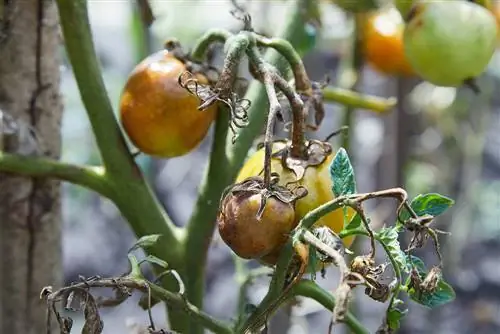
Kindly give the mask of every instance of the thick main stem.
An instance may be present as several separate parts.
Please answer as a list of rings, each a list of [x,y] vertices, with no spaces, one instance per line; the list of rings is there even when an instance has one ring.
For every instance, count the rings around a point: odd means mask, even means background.
[[[199,307],[202,305],[204,286],[204,272],[206,261],[206,255],[211,236],[213,232],[218,206],[218,200],[224,190],[234,179],[255,139],[265,123],[267,114],[265,113],[267,100],[264,88],[259,82],[253,82],[244,97],[252,102],[249,112],[249,118],[248,125],[240,130],[238,134],[238,140],[233,144],[229,141],[216,135],[213,151],[217,150],[218,154],[212,153],[210,163],[217,172],[210,172],[211,166],[205,175],[201,190],[195,206],[195,210],[188,224],[188,231],[185,249],[189,250],[186,254],[186,275],[185,282],[190,302]],[[292,9],[283,30],[279,35],[293,44],[298,42],[296,30],[302,29],[304,21],[302,17],[302,1],[295,0]],[[280,55],[274,52],[265,54],[264,61],[274,64],[280,60]],[[226,163],[221,163],[216,159],[223,155]],[[170,318],[172,324],[175,319]],[[198,330],[190,333],[199,333]]]

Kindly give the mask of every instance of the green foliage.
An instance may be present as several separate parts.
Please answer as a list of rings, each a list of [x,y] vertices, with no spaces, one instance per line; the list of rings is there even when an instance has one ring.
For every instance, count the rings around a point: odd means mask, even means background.
[[[391,330],[396,330],[400,328],[400,321],[407,315],[408,311],[408,309],[402,310],[396,307],[392,307],[387,313],[387,324]]]
[[[429,193],[427,194],[421,194],[417,196],[412,200],[410,205],[415,212],[419,216],[423,216],[427,214],[431,215],[435,217],[442,214],[450,207],[454,204],[454,200],[442,195],[435,193]],[[409,212],[406,209],[401,215],[402,220],[407,220],[410,216]]]
[[[333,186],[332,190],[335,196],[350,195],[356,193],[356,184],[355,180],[354,171],[347,153],[345,149],[341,147],[336,154],[330,166],[330,175],[332,180]]]
[[[383,244],[385,249],[389,256],[391,256],[401,271],[408,272],[409,270],[405,255],[401,248],[400,244],[398,239],[400,230],[398,227],[388,227],[390,228],[383,227],[380,231],[376,233],[376,239]]]
[[[437,286],[435,290],[431,292],[423,291],[421,288],[413,286],[409,276],[406,283],[408,294],[412,300],[428,308],[435,308],[448,303],[454,300],[456,296],[454,289],[448,283],[444,281],[441,275],[439,275]],[[423,261],[419,258],[415,256],[411,256],[410,260],[412,265],[416,269],[421,280],[424,280],[429,273]]]

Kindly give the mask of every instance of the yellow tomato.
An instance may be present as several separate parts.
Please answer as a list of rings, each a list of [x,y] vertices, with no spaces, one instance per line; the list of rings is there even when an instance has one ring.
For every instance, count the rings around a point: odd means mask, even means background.
[[[369,64],[378,71],[387,75],[395,75],[410,76],[415,74],[405,55],[404,51],[403,42],[404,22],[398,10],[392,7],[391,8],[369,13],[364,24],[363,47],[364,56]]]
[[[330,154],[320,166],[311,166],[306,169],[304,176],[297,184],[303,186],[307,189],[308,193],[305,197],[298,199],[295,205],[295,211],[296,223],[298,223],[307,213],[323,204],[327,203],[335,198],[332,190],[333,183],[330,177],[329,167],[335,154]],[[324,216],[317,221],[313,226],[326,226],[336,233],[338,233],[343,229],[344,221],[348,222],[354,217],[355,213],[354,209],[348,208],[346,216],[344,220],[344,209],[340,208]],[[264,159],[264,149],[260,149],[247,160],[237,176],[236,182],[240,182],[245,179],[251,176],[261,175],[263,173]],[[280,176],[279,184],[283,185],[295,181],[295,173],[284,168],[279,158],[273,158],[271,165],[272,172],[277,172]],[[266,258],[263,258],[264,262],[272,263],[276,261],[277,254],[273,254]],[[277,151],[286,145],[282,142],[273,143],[273,151]],[[343,239],[345,247],[349,247],[352,243],[353,237]]]
[[[160,157],[176,157],[186,154],[195,148],[204,138],[215,116],[217,106],[213,105],[203,112],[197,109],[200,103],[198,98],[179,85],[178,76],[186,70],[185,64],[165,49],[151,55],[138,64],[130,75],[123,90],[120,101],[120,120],[125,131],[132,142],[138,149],[147,154]],[[207,79],[200,75],[196,77],[200,83],[207,84]]]

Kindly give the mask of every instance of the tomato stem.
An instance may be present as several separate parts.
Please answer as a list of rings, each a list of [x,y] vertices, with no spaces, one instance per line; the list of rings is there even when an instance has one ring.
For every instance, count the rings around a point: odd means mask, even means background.
[[[241,33],[234,36],[229,40],[225,42],[228,47],[224,61],[224,64],[218,81],[215,87],[220,93],[221,98],[226,99],[231,98],[233,85],[238,73],[238,68],[241,60],[250,42],[248,37],[245,33]]]
[[[367,109],[379,113],[389,112],[397,103],[397,99],[393,97],[387,98],[369,95],[361,94],[353,90],[329,86],[331,87],[325,87],[322,91],[324,101],[335,102],[347,106],[352,109]]]
[[[202,62],[204,58],[209,47],[214,43],[220,42],[225,43],[227,39],[233,35],[229,31],[222,29],[210,29],[202,36],[198,39],[193,48],[191,52],[191,58],[193,61]]]
[[[295,84],[297,91],[303,94],[310,96],[312,93],[312,85],[304,65],[300,56],[290,43],[286,40],[278,38],[268,38],[261,36],[257,36],[257,45],[262,46],[269,47],[274,49],[282,55],[287,61],[290,65],[293,73],[294,74]]]

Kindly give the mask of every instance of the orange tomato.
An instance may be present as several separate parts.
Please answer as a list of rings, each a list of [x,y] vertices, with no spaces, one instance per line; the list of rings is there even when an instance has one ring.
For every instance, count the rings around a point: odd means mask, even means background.
[[[403,34],[405,25],[400,13],[396,8],[390,7],[379,11],[372,12],[368,14],[364,23],[363,48],[364,56],[367,61],[373,68],[382,73],[388,75],[394,75],[411,76],[415,74],[405,55],[403,44]]]
[[[186,70],[185,64],[165,49],[151,55],[138,64],[131,73],[128,78],[120,98],[120,121],[131,142],[141,151],[147,154],[160,157],[176,157],[186,154],[195,148],[204,138],[215,116],[217,108],[215,104],[203,111],[197,109],[200,103],[199,99],[179,85],[178,76]],[[196,75],[197,80],[204,85],[208,80],[202,75]]]

